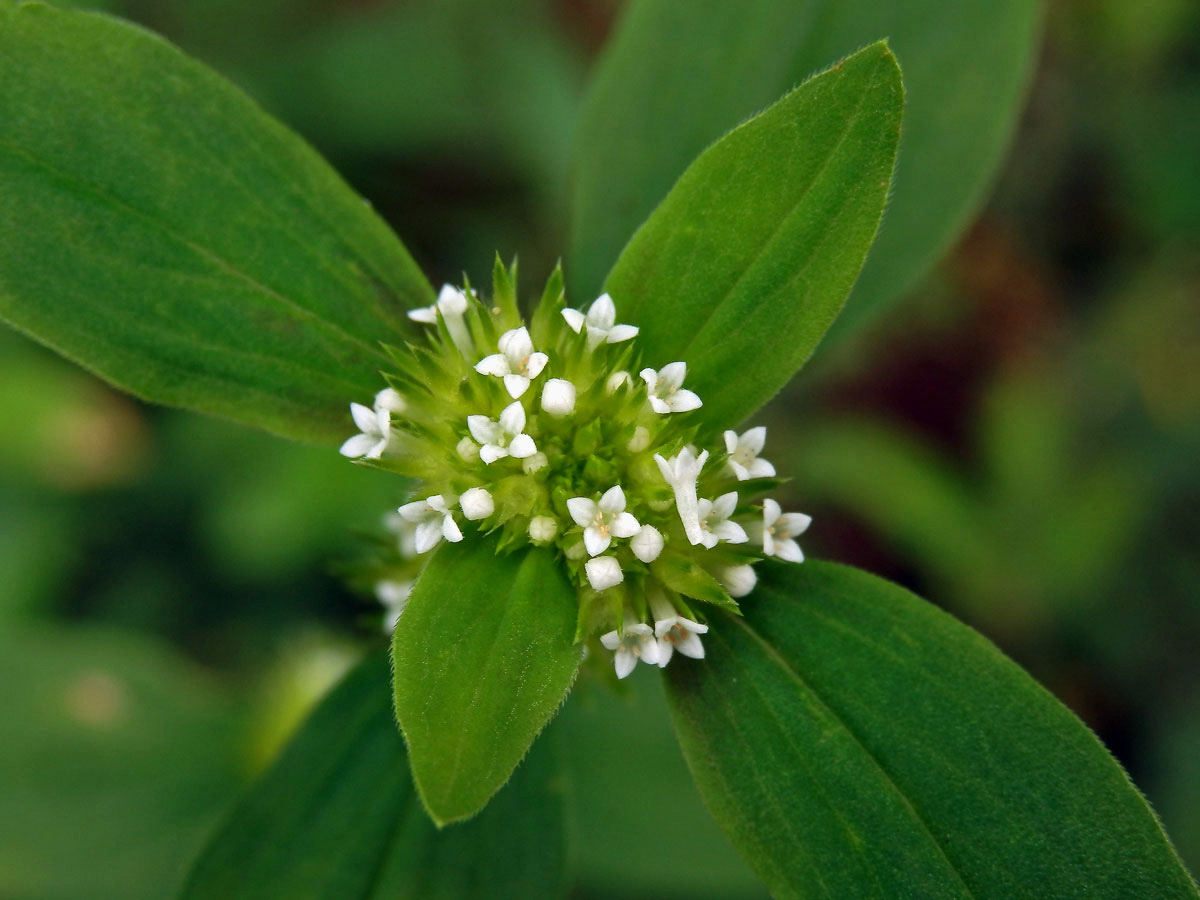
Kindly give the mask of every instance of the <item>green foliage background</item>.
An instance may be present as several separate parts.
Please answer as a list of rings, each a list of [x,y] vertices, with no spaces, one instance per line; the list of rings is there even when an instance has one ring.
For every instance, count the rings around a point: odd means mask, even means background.
[[[1200,13],[1186,0],[1052,4],[1028,106],[1010,159],[983,212],[937,268],[882,317],[839,336],[765,413],[775,465],[795,477],[786,500],[817,517],[806,550],[859,565],[911,587],[982,630],[1093,726],[1149,796],[1193,871],[1200,867],[1200,561],[1200,322],[1200,58]],[[162,896],[181,875],[244,781],[268,760],[304,709],[355,657],[358,639],[378,627],[372,601],[349,594],[330,572],[330,561],[355,553],[354,529],[370,530],[400,498],[393,480],[316,451],[210,419],[138,405],[7,330],[0,332],[0,605],[6,737],[0,744],[0,893],[18,898]],[[230,77],[311,141],[392,222],[433,282],[457,277],[462,266],[484,283],[494,251],[518,253],[530,278],[548,270],[562,246],[569,139],[585,76],[612,22],[613,2],[336,3],[331,1],[114,0],[105,7],[149,26]],[[763,891],[704,812],[673,741],[657,680],[639,676],[625,698],[583,687],[566,708],[560,733],[571,754],[578,896],[760,897]],[[670,797],[648,816],[628,796]]]

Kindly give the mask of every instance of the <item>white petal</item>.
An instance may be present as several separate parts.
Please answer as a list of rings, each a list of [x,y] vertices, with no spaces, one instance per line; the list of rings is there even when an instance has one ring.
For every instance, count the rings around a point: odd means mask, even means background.
[[[678,361],[667,364],[659,371],[658,377],[662,379],[664,388],[668,390],[673,389],[678,389],[682,384],[686,376],[686,363],[682,361]]]
[[[549,360],[548,354],[540,352],[536,352],[529,355],[525,369],[525,373],[530,379],[535,378],[543,371]]]
[[[439,293],[436,305],[443,316],[461,316],[467,310],[467,300],[465,292],[448,284],[444,284]]]
[[[727,453],[732,454],[737,450],[738,444],[738,438],[736,432],[731,430],[727,430],[723,432],[723,437]]]
[[[616,653],[614,658],[615,670],[619,679],[623,679],[629,675],[634,669],[637,663],[637,659],[632,652],[624,648],[620,648]]]
[[[621,538],[630,538],[637,534],[640,530],[641,526],[637,519],[631,514],[627,512],[622,512],[615,517],[610,524],[610,531],[614,537]]]
[[[404,520],[414,523],[419,523],[428,517],[431,511],[428,503],[424,500],[418,500],[403,505],[396,510]]]
[[[658,665],[660,657],[659,645],[653,634],[649,626],[643,625],[639,627],[646,629],[646,637],[639,644],[640,654],[642,661],[650,665]],[[625,632],[629,633],[630,629],[627,627]]]
[[[536,444],[531,436],[524,434],[517,434],[510,442],[508,448],[509,455],[517,459],[524,459],[532,457],[537,453]]]
[[[735,460],[731,458],[727,462],[729,468],[734,474],[738,481],[742,481],[747,480],[750,476],[749,470]]]
[[[757,456],[762,450],[765,444],[766,434],[766,426],[756,426],[743,433],[740,438],[739,443],[751,451],[753,455]]]
[[[670,463],[659,454],[654,454],[653,458],[658,466],[665,480],[669,484],[673,484],[675,480],[675,473],[673,468]]]
[[[596,515],[597,507],[596,503],[591,499],[582,497],[567,499],[568,511],[574,521],[578,525],[587,527],[593,524]]]
[[[700,520],[706,522],[711,516],[713,508],[713,502],[706,498],[700,498],[697,502],[697,514]]]
[[[586,320],[589,326],[607,331],[612,328],[616,318],[615,305],[609,293],[604,293],[591,304],[586,316]]]
[[[460,528],[454,520],[452,516],[447,515],[442,518],[442,534],[448,542],[460,542],[463,538]]]
[[[499,420],[500,427],[507,435],[517,435],[523,433],[526,422],[526,415],[520,402],[514,402],[506,407],[501,413]]]
[[[494,444],[484,444],[480,449],[479,455],[483,462],[489,465],[499,459],[509,456],[509,450]]]
[[[533,474],[546,466],[549,463],[547,457],[544,453],[538,452],[531,456],[527,457],[522,460],[522,469],[525,474]]]
[[[634,555],[641,561],[645,563],[653,562],[661,553],[664,543],[661,533],[653,525],[646,525],[641,527],[630,543],[630,547]]]
[[[623,324],[612,326],[607,333],[606,340],[609,343],[618,343],[626,341],[636,337],[639,332],[639,327]]]
[[[522,396],[528,388],[530,383],[530,379],[524,375],[516,374],[508,374],[503,376],[504,385],[509,395],[514,398],[518,398]]]
[[[703,659],[705,654],[703,646],[699,637],[695,632],[688,630],[683,638],[676,643],[675,648],[682,654],[691,658],[698,659]]]
[[[575,333],[579,333],[586,322],[584,314],[576,309],[567,308],[562,310],[562,316]]]
[[[366,456],[376,444],[377,440],[376,436],[365,434],[357,434],[345,441],[339,451],[344,456],[351,458],[358,458]]]
[[[605,386],[605,393],[609,395],[613,394],[625,384],[632,384],[630,375],[627,371],[621,370],[611,374],[606,381]]]
[[[620,646],[621,640],[620,636],[616,630],[614,630],[600,636],[600,640],[603,646],[610,651],[614,651]]]
[[[715,547],[719,541],[718,536],[708,529],[701,531],[699,543],[703,545],[707,549],[711,549]]]
[[[402,413],[407,409],[407,404],[403,396],[393,388],[389,387],[380,391],[375,395],[374,404],[376,410],[386,410],[397,413]]]
[[[738,497],[737,492],[729,492],[722,495],[715,500],[712,507],[718,518],[723,520],[729,518],[733,513],[736,508]]]
[[[447,495],[437,494],[429,497],[425,501],[432,510],[443,515],[449,514],[449,508],[455,503],[457,498],[453,495]]]
[[[667,398],[667,404],[670,412],[685,412],[700,408],[703,404],[698,395],[691,391],[686,389],[677,390]]]
[[[386,435],[383,439],[378,439],[366,453],[364,458],[371,459],[380,459],[386,449],[388,442]]]
[[[648,392],[653,395],[657,386],[659,375],[657,371],[652,368],[647,367],[640,370],[639,377],[646,383]]]
[[[776,473],[775,467],[769,462],[764,459],[756,458],[750,464],[748,471],[744,469],[747,473],[748,477],[759,478],[773,477]]]
[[[652,409],[655,413],[666,415],[672,411],[667,402],[651,394],[648,399]]]
[[[498,343],[500,351],[511,361],[518,363],[533,353],[534,347],[526,327],[522,326],[506,332],[500,336]]]
[[[363,434],[379,435],[378,420],[376,412],[372,409],[357,403],[351,403],[350,408],[352,417],[356,426]]]
[[[616,485],[604,492],[598,504],[600,510],[610,516],[618,514],[624,511],[626,504],[626,500],[622,489],[620,485]]]
[[[435,304],[431,306],[415,309],[408,311],[408,316],[411,320],[425,324],[436,324],[437,320],[437,308]]]
[[[610,556],[597,556],[587,561],[585,565],[585,572],[592,588],[597,591],[602,591],[621,583],[624,579],[619,564],[615,558]]]
[[[611,535],[607,532],[602,532],[594,526],[590,526],[585,529],[583,536],[585,547],[589,555],[594,557],[599,555],[609,548],[611,541]]]
[[[731,544],[746,543],[749,539],[747,533],[741,525],[735,522],[729,521],[723,521],[712,529],[712,533],[719,539]]]
[[[799,513],[788,513],[781,517],[785,523],[785,527],[789,535],[794,537],[804,533],[810,525],[812,521],[811,517],[807,515]]]
[[[497,443],[500,437],[500,426],[494,421],[483,415],[469,415],[467,419],[467,425],[472,437],[481,444]]]
[[[781,507],[775,500],[767,498],[763,504],[763,509],[764,525],[768,528],[775,524],[781,516]]]
[[[674,647],[670,642],[664,639],[657,640],[657,665],[662,668],[666,667],[673,655]]]
[[[425,519],[417,524],[415,532],[415,547],[418,554],[424,553],[432,549],[440,540],[442,536],[442,521],[438,519]]]
[[[511,368],[509,362],[506,357],[502,354],[497,353],[486,356],[475,365],[475,369],[478,373],[497,377],[507,375],[511,373]]]
[[[775,555],[780,559],[791,562],[800,563],[804,561],[804,554],[796,541],[789,538],[775,541]]]
[[[767,528],[764,528],[761,535],[763,552],[765,556],[775,556],[777,552],[777,544],[773,536]]]

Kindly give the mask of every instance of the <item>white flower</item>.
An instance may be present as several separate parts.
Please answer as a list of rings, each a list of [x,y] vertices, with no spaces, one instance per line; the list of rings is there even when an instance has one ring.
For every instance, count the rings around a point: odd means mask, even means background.
[[[731,543],[745,543],[749,538],[742,526],[729,520],[737,505],[737,492],[730,492],[720,496],[714,501],[703,499],[698,500],[698,515],[702,532],[701,543],[710,550],[721,540]]]
[[[681,361],[670,363],[657,371],[652,368],[644,368],[639,374],[646,384],[650,405],[656,413],[662,414],[691,411],[702,406],[702,401],[694,392],[681,388],[686,372],[686,363]]]
[[[605,492],[598,503],[589,498],[577,497],[567,500],[568,511],[576,524],[584,527],[584,543],[590,556],[597,556],[607,550],[613,537],[628,538],[638,533],[641,526],[632,514],[625,512],[626,500],[622,489],[618,484]]]
[[[586,314],[576,309],[563,309],[562,315],[574,332],[580,333],[582,328],[586,327],[589,348],[593,349],[602,343],[618,343],[634,338],[638,333],[638,327],[628,325],[614,325],[616,315],[615,306],[609,294],[605,293],[592,303]]]
[[[384,633],[389,634],[393,631],[406,606],[413,587],[413,581],[380,580],[375,586],[376,597],[384,607],[385,612],[383,626]]]
[[[561,417],[568,415],[574,411],[576,400],[576,386],[568,380],[555,378],[547,381],[543,388],[541,396],[541,405],[543,410],[552,416]]]
[[[451,508],[457,500],[453,495],[433,495],[428,498],[403,505],[397,510],[401,516],[415,525],[415,549],[418,554],[431,550],[443,537],[450,542],[459,542],[464,538],[453,518]]]
[[[339,452],[349,458],[380,459],[386,450],[391,437],[391,413],[403,413],[407,405],[402,396],[392,388],[385,388],[376,394],[373,410],[355,402],[350,405],[353,420],[362,433],[354,436],[343,443]]]
[[[718,580],[733,598],[740,598],[746,596],[755,588],[757,580],[757,575],[752,566],[748,564],[744,564],[723,569],[718,575]]]
[[[475,370],[481,374],[502,377],[506,389],[511,397],[518,398],[524,394],[533,378],[537,377],[545,367],[549,359],[547,354],[535,351],[527,329],[523,326],[503,333],[498,342],[500,353],[488,355],[475,365]]]
[[[478,453],[486,465],[507,456],[522,459],[533,456],[537,451],[534,441],[529,435],[523,433],[526,423],[526,415],[520,401],[515,401],[503,410],[497,422],[483,415],[468,416],[467,423],[472,436],[482,445]]]
[[[671,604],[659,596],[651,596],[651,605],[655,620],[654,633],[658,643],[658,665],[663,668],[668,664],[675,650],[686,656],[697,659],[704,659],[705,653],[699,635],[708,632],[708,626],[680,616]]]
[[[644,563],[653,562],[660,555],[664,545],[663,535],[653,525],[643,525],[631,541],[630,547],[634,555]]]
[[[663,476],[674,492],[676,507],[689,542],[693,545],[703,544],[704,532],[699,517],[696,483],[702,468],[708,457],[708,450],[704,451],[696,458],[691,449],[686,447],[668,461],[660,455],[655,453],[654,458]]]
[[[636,666],[639,658],[648,664],[654,665],[658,663],[659,655],[659,645],[650,626],[627,619],[620,634],[615,630],[602,635],[600,639],[603,646],[607,649],[615,652],[614,662],[617,675],[622,679],[628,676]]]
[[[758,457],[764,446],[766,435],[766,429],[763,425],[749,429],[740,436],[731,430],[724,431],[724,441],[729,455],[728,466],[739,480],[746,480],[752,478],[773,477],[776,473],[774,466],[769,462]]]
[[[427,324],[436,324],[440,312],[455,345],[462,354],[469,356],[473,350],[473,343],[464,319],[468,306],[468,299],[465,292],[445,283],[439,293],[437,300],[432,306],[408,311],[408,315],[411,320]]]
[[[763,529],[762,538],[764,555],[775,556],[782,560],[800,563],[804,561],[803,552],[794,539],[808,528],[812,520],[808,515],[797,513],[783,514],[778,503],[771,499],[766,499],[763,506]]]
[[[613,556],[598,556],[588,560],[585,565],[585,572],[591,586],[597,592],[605,590],[621,583],[624,579],[619,563]]]
[[[553,517],[540,515],[531,518],[528,528],[529,537],[536,542],[548,542],[554,538],[558,529],[558,523]]]
[[[466,519],[474,521],[486,518],[494,513],[494,501],[492,496],[485,488],[477,487],[466,490],[460,499],[460,507]]]

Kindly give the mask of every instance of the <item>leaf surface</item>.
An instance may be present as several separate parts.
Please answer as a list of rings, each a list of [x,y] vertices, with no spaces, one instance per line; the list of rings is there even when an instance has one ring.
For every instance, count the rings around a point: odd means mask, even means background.
[[[396,713],[409,750],[414,778],[427,809],[440,825],[475,815],[504,783],[564,699],[580,663],[580,648],[573,643],[577,612],[576,594],[554,554],[541,548],[497,557],[494,538],[442,545],[432,557],[414,589],[394,634],[393,651]]]
[[[624,320],[640,326],[639,342],[647,364],[657,368],[677,359],[689,363],[685,387],[696,391],[705,403],[697,415],[715,427],[728,427],[749,415],[784,385],[809,356],[841,308],[875,236],[884,207],[900,134],[903,94],[899,67],[884,43],[868,47],[808,81],[700,154],[623,251],[606,283]]]
[[[354,433],[347,410],[350,400],[366,401],[384,384],[377,371],[387,362],[379,343],[402,335],[407,308],[432,302],[432,290],[387,225],[310,148],[226,81],[148,32],[103,15],[25,4],[0,4],[0,295],[0,318],[120,387],[153,402],[189,407],[302,440],[334,443]]]
[[[1068,898],[1193,898],[1198,893],[1146,802],[1120,767],[1083,723],[980,635],[903,589],[865,573],[832,564],[807,562],[797,567],[772,566],[754,594],[743,603],[744,620],[720,613],[704,640],[709,656],[699,664],[668,667],[668,687],[676,726],[690,767],[713,814],[777,897]]]

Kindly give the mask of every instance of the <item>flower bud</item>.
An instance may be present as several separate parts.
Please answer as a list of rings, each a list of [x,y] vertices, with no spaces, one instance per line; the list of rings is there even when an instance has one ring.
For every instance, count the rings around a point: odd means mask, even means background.
[[[555,378],[547,381],[544,386],[541,396],[541,405],[543,410],[552,416],[561,417],[568,415],[574,411],[576,399],[576,389],[573,383],[564,379]]]
[[[645,450],[649,446],[650,440],[650,435],[648,429],[643,426],[637,426],[632,437],[630,439],[627,444],[628,451],[632,453],[639,453]]]
[[[747,564],[724,569],[719,575],[718,579],[733,598],[740,598],[749,594],[756,587],[757,576],[752,566]]]
[[[612,373],[607,380],[605,386],[605,393],[612,396],[623,384],[632,384],[629,372],[623,370]]]
[[[404,412],[407,408],[407,404],[403,396],[393,388],[389,387],[378,392],[375,396],[374,405],[377,410],[387,409],[390,412],[399,414]]]
[[[532,474],[545,467],[548,463],[548,459],[543,452],[538,452],[522,460],[522,469],[525,474]]]
[[[664,540],[661,533],[653,525],[644,525],[632,539],[630,543],[631,552],[643,563],[650,563],[659,557],[664,545]]]
[[[553,539],[557,533],[558,527],[557,521],[551,517],[547,516],[535,516],[530,520],[528,531],[530,538],[536,542],[547,542]]]
[[[468,437],[463,437],[458,443],[456,447],[456,451],[460,458],[468,462],[474,462],[479,459],[479,454],[480,446]]]
[[[597,591],[602,591],[621,583],[624,579],[620,566],[616,559],[610,556],[598,556],[588,560],[585,566],[585,571],[591,587]]]
[[[468,490],[461,496],[460,505],[464,516],[469,520],[475,521],[486,518],[494,513],[494,501],[492,495],[485,489],[477,487]]]

